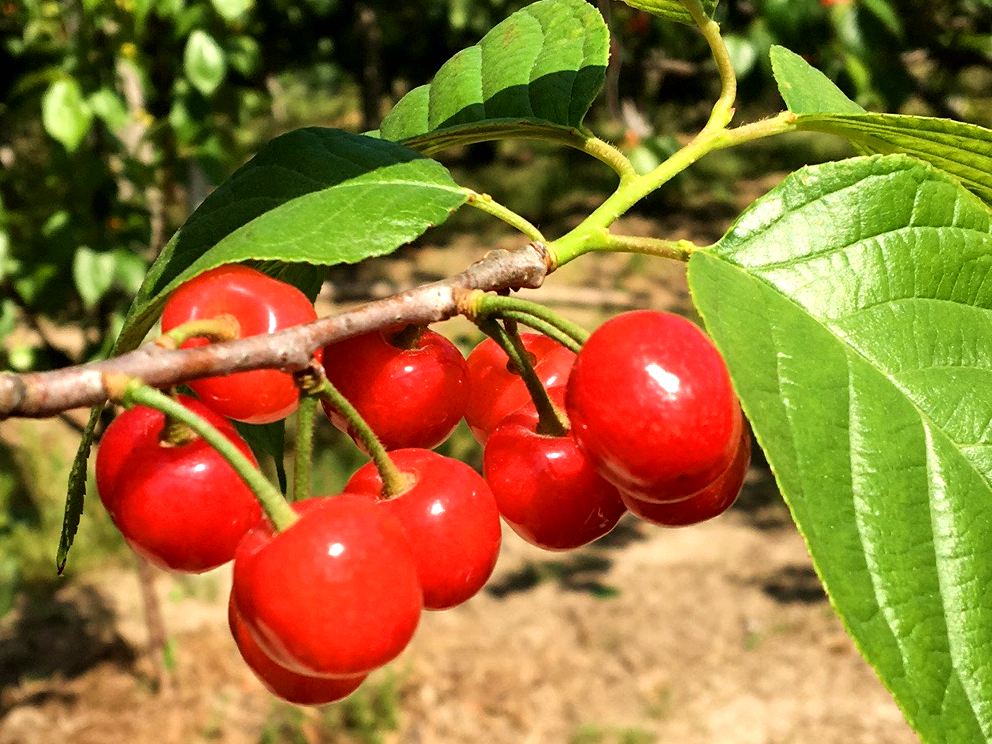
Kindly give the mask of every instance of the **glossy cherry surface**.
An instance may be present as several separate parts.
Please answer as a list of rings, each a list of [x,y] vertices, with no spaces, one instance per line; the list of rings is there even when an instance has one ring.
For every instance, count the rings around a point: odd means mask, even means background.
[[[160,437],[165,421],[163,413],[137,405],[118,416],[103,435],[96,457],[96,480],[100,497],[115,524],[135,551],[160,567],[185,572],[203,572],[230,561],[242,536],[261,520],[261,510],[252,492],[225,460],[200,437],[180,446],[161,442]],[[214,425],[254,463],[254,457],[231,423],[194,399],[180,395],[179,401]]]
[[[750,435],[745,427],[742,434],[736,454],[727,469],[711,483],[698,492],[679,502],[663,503],[653,503],[644,501],[637,497],[628,493],[621,493],[621,497],[630,511],[640,518],[657,525],[669,527],[679,527],[692,525],[715,517],[724,512],[732,506],[740,492],[750,462],[751,444]]]
[[[288,702],[299,705],[322,705],[343,699],[356,690],[366,678],[364,674],[351,677],[317,677],[300,674],[287,669],[269,657],[253,638],[238,611],[232,593],[228,605],[228,621],[230,630],[242,658],[255,675],[271,693]]]
[[[695,324],[675,314],[650,311],[634,311],[613,317],[592,334],[578,356],[567,385],[566,407],[575,437],[602,476],[623,490],[672,501],[680,500],[708,485],[728,467],[736,451],[742,428],[742,415],[725,363],[706,335]]]
[[[292,506],[301,517],[285,531],[275,534],[267,521],[250,531],[239,546],[234,561],[234,593],[239,614],[265,653],[286,668],[308,676],[352,676],[366,673],[394,659],[411,640],[422,610],[422,596],[410,543],[399,521],[368,496],[345,494],[299,501]]]
[[[226,314],[234,316],[240,327],[239,338],[270,333],[316,320],[316,313],[312,303],[295,287],[248,267],[239,265],[224,265],[201,274],[177,288],[170,296],[164,308],[161,322],[163,333],[190,321],[207,319]],[[299,393],[290,374],[276,370],[265,369],[197,380],[187,383],[205,403],[224,416],[243,422],[259,424],[280,420],[294,411],[298,405]],[[206,345],[205,339],[191,339],[183,344],[183,348]]]
[[[533,404],[506,418],[489,436],[484,449],[484,475],[491,488],[504,521],[525,540],[546,550],[569,550],[589,543],[610,532],[626,511],[617,489],[599,475],[572,435],[551,436],[536,434],[538,418]],[[563,394],[562,388],[550,391],[553,400]]]
[[[398,496],[380,502],[381,506],[393,514],[404,527],[412,544],[426,609],[446,609],[464,602],[479,591],[491,575],[498,557],[501,543],[501,526],[496,503],[486,481],[466,464],[424,449],[402,449],[390,453],[393,462],[410,481],[408,489]],[[355,473],[344,489],[347,493],[363,493],[378,498],[382,495],[383,482],[373,464],[369,463]]]
[[[425,329],[412,348],[397,347],[391,339],[403,336],[394,328],[362,335],[325,347],[323,351],[323,364],[328,379],[357,410],[387,449],[416,448],[432,449],[444,441],[463,417],[469,394],[465,360],[454,344],[436,332]],[[342,431],[348,432],[348,422],[331,406],[325,402],[324,409],[331,421]]]
[[[514,372],[507,356],[494,340],[486,338],[470,354],[467,363],[471,394],[465,413],[465,420],[477,440],[483,445],[489,435],[502,420],[532,400],[521,377]],[[521,339],[539,379],[546,388],[564,385],[576,357],[575,353],[543,334],[521,333]]]

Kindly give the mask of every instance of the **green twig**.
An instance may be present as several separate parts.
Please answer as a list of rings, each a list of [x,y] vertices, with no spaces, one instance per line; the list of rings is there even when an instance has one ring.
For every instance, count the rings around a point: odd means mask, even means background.
[[[468,204],[473,207],[496,217],[525,235],[532,240],[543,243],[545,239],[540,230],[523,217],[496,201],[489,194],[477,192],[470,189],[466,189],[469,195]]]
[[[294,511],[278,491],[234,443],[201,416],[190,410],[174,399],[134,378],[125,381],[120,401],[127,407],[142,405],[160,411],[169,417],[183,422],[199,435],[227,461],[253,492],[276,531],[281,532],[290,527],[298,518]],[[108,391],[115,383],[107,383]]]

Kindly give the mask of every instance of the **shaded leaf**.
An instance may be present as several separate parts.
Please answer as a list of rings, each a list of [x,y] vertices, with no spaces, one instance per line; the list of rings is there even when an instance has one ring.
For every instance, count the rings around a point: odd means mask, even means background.
[[[892,155],[860,158],[803,169],[753,204],[711,250],[696,252],[688,264],[693,295],[707,327],[727,361],[745,409],[837,611],[861,650],[896,698],[907,719],[926,742],[969,743],[992,739],[992,594],[992,563],[986,558],[992,534],[992,242],[992,213],[953,179],[910,157]]]
[[[383,139],[403,142],[420,150],[428,150],[441,137],[450,146],[509,136],[504,130],[518,128],[530,136],[567,137],[570,130],[578,129],[603,84],[609,51],[608,31],[599,11],[585,0],[541,0],[516,12],[487,33],[479,43],[458,53],[442,66],[431,84],[414,89],[401,99],[383,121],[379,133]]]
[[[111,287],[114,279],[115,257],[112,253],[99,253],[86,246],[81,246],[76,250],[73,260],[72,272],[75,285],[86,307],[91,308],[95,306]]]

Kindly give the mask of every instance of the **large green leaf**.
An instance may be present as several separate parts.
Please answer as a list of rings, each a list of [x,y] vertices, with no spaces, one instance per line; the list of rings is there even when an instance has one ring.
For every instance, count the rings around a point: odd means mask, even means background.
[[[909,154],[928,162],[952,175],[988,204],[992,204],[992,130],[975,125],[946,119],[905,115],[863,113],[851,115],[814,115],[797,117],[796,126],[800,129],[823,132],[842,136],[869,152],[887,153],[900,152]]]
[[[151,269],[133,305],[116,351],[133,350],[153,323],[168,293],[185,280],[223,263],[273,261],[270,273],[285,268],[284,278],[303,288],[313,286],[313,273],[308,267],[360,262],[366,258],[388,254],[449,217],[467,198],[467,191],[456,184],[443,166],[397,144],[332,129],[308,128],[293,131],[269,141],[256,156],[211,194],[173,237]]]
[[[695,25],[695,21],[686,9],[684,3],[677,0],[621,0],[627,5],[650,13],[664,19],[690,25]],[[708,17],[712,18],[718,4],[718,0],[699,0],[699,4],[703,11]]]
[[[926,743],[971,744],[992,739],[992,627],[992,373],[992,212],[947,175],[905,155],[862,157],[803,169],[752,205],[713,248],[695,253],[688,264],[692,293],[708,329],[727,361],[744,406],[828,592],[845,625]]]
[[[581,129],[582,121],[603,84],[609,51],[609,34],[601,14],[585,0],[541,0],[518,11],[492,29],[479,43],[458,53],[442,66],[431,84],[414,89],[401,99],[383,121],[379,133],[385,140],[400,141],[421,151],[503,137],[510,128],[534,137],[567,138],[570,131]]]

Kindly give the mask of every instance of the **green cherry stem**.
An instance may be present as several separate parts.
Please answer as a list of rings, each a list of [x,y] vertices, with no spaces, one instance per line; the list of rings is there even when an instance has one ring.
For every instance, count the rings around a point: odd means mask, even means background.
[[[289,528],[299,518],[281,494],[240,450],[229,439],[203,418],[164,393],[143,383],[134,377],[116,381],[106,380],[107,391],[124,389],[120,395],[115,395],[126,408],[141,405],[157,410],[186,425],[200,436],[226,460],[253,492],[263,510],[277,532],[281,532]]]
[[[311,395],[301,395],[300,402],[297,413],[295,445],[292,501],[298,501],[310,498],[312,494],[312,485],[311,468],[313,448],[313,440],[315,420],[315,411],[317,404],[317,398]]]
[[[477,321],[479,327],[501,347],[517,370],[526,386],[535,405],[539,418],[536,432],[540,434],[560,437],[566,435],[569,429],[567,421],[562,413],[555,407],[532,365],[518,333],[510,333],[493,318],[489,317]]]
[[[586,341],[591,334],[580,326],[564,318],[546,306],[524,299],[484,292],[480,290],[471,290],[459,303],[459,308],[471,319],[484,319],[492,316],[512,318],[544,333],[547,326],[556,329],[557,333],[546,333],[574,351]],[[533,323],[531,319],[543,322],[546,327],[539,327]],[[564,342],[563,337],[569,339],[570,343]]]
[[[498,315],[505,319],[523,324],[556,341],[570,350],[576,353],[581,349],[581,344],[577,342],[558,328],[532,315],[526,313],[510,310],[504,310]]]
[[[179,349],[184,342],[192,338],[202,338],[212,342],[220,342],[234,340],[240,337],[240,325],[235,317],[229,314],[222,314],[214,317],[190,321],[174,328],[170,331],[158,337],[155,341],[156,346],[168,349]]]
[[[372,460],[383,482],[383,499],[389,499],[402,494],[409,486],[408,480],[395,464],[376,435],[354,407],[325,377],[313,388],[312,393],[328,402],[332,406],[348,421],[349,428],[359,440]]]

